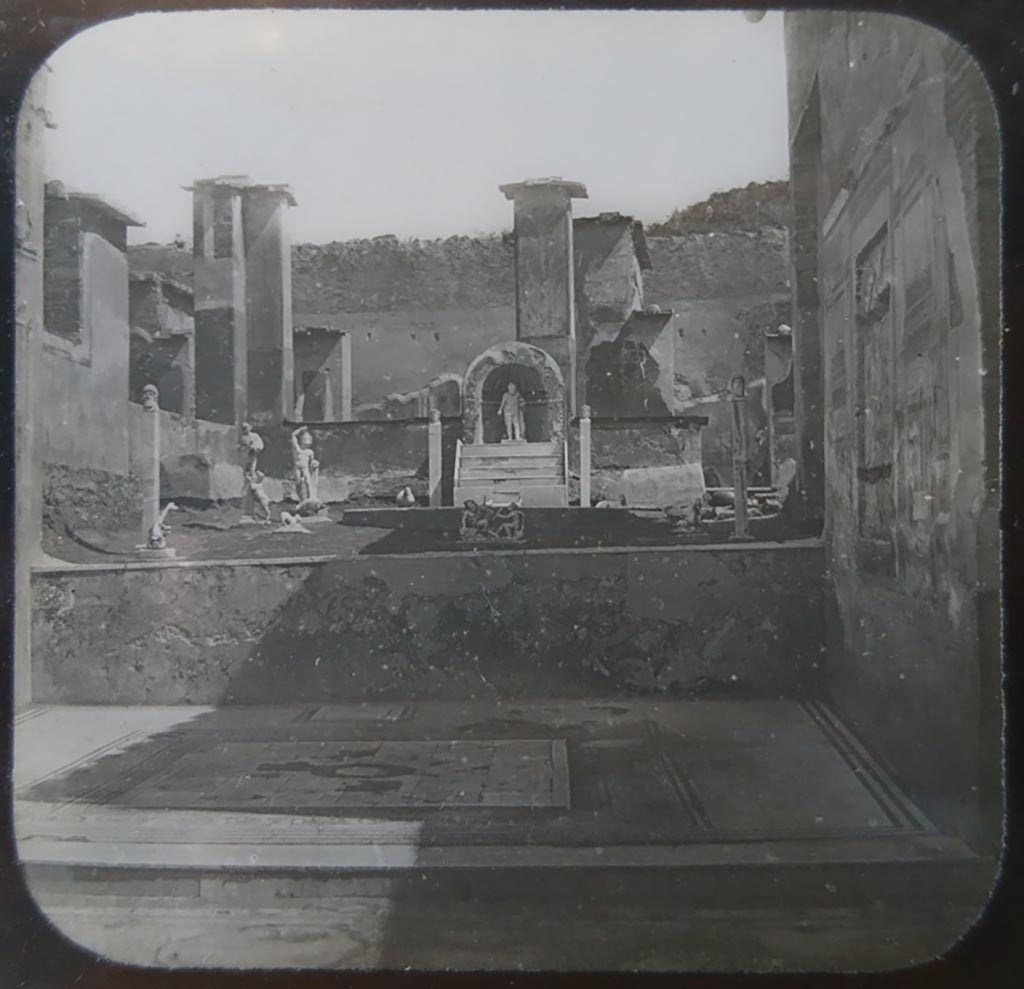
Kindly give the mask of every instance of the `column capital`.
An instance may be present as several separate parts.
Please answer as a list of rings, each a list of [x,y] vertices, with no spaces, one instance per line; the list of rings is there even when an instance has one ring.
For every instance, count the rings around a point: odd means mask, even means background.
[[[515,201],[532,198],[549,198],[556,196],[563,198],[567,201],[573,198],[588,198],[587,188],[583,183],[563,179],[559,177],[549,177],[528,180],[499,186],[499,190],[505,195],[506,199]]]

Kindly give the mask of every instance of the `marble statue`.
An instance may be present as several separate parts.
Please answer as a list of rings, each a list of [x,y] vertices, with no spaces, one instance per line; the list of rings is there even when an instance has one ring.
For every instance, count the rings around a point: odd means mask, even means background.
[[[302,518],[297,515],[282,511],[280,525],[273,531],[276,533],[302,533],[309,534],[310,530],[306,528],[302,523]]]
[[[269,497],[263,487],[265,475],[258,467],[259,454],[264,450],[264,443],[261,437],[254,431],[249,423],[242,423],[238,447],[245,453],[245,461],[243,469],[243,521],[254,519],[269,522],[271,514]]]
[[[245,483],[243,507],[244,516],[268,523],[271,519],[271,510],[270,499],[263,485],[266,475],[257,469],[245,474]]]
[[[244,451],[246,455],[246,461],[243,469],[245,474],[253,473],[257,470],[259,454],[264,450],[264,443],[261,437],[254,431],[249,423],[242,423],[241,428],[241,433],[238,444],[239,449]]]
[[[317,490],[319,463],[315,458],[313,447],[313,438],[307,427],[303,426],[294,431],[291,438],[297,502],[301,503],[317,497]]]
[[[143,387],[141,395],[143,408],[149,411],[157,411],[159,408],[158,402],[159,396],[159,391],[157,387],[150,383]]]
[[[502,397],[498,412],[504,419],[506,438],[513,441],[522,441],[524,437],[524,419],[525,399],[519,392],[514,382],[509,382],[506,392]]]
[[[319,462],[315,459],[312,436],[307,427],[301,426],[292,433],[292,447],[297,506],[296,510],[299,516],[306,517],[323,514],[325,510],[324,504],[319,500],[318,491]]]
[[[162,550],[166,549],[166,536],[171,527],[166,523],[166,519],[169,512],[173,510],[177,510],[177,506],[173,502],[169,502],[162,510],[158,518],[150,529],[147,538],[147,548]]]

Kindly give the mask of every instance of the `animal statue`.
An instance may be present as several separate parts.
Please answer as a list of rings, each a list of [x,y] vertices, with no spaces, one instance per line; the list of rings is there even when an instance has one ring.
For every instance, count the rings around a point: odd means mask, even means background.
[[[296,514],[300,517],[309,518],[323,514],[326,510],[326,505],[317,498],[313,497],[304,500],[299,503],[296,508]]]
[[[147,544],[150,549],[162,549],[166,548],[166,535],[170,530],[170,526],[166,524],[166,519],[169,512],[173,510],[177,510],[177,506],[173,502],[169,502],[162,510],[157,519],[151,527],[148,534]]]
[[[274,531],[280,533],[309,533],[309,530],[302,525],[302,520],[300,516],[282,510],[280,523],[279,527]]]
[[[246,474],[245,479],[246,484],[245,495],[246,506],[249,510],[248,514],[255,518],[260,518],[268,523],[271,519],[271,512],[270,499],[263,485],[265,474],[257,469]]]

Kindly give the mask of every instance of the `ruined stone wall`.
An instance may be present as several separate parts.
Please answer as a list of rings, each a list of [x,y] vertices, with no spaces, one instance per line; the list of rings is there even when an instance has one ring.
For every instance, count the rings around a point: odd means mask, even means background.
[[[994,546],[997,488],[985,486],[994,473],[994,444],[986,435],[998,410],[984,401],[983,382],[999,372],[990,338],[998,329],[996,147],[991,102],[978,71],[950,39],[916,23],[881,15],[787,14],[791,103],[801,114],[807,99],[820,98],[821,135],[817,151],[817,229],[803,231],[795,252],[814,259],[823,325],[806,324],[803,335],[820,332],[822,379],[802,383],[823,391],[826,534],[835,610],[831,628],[828,683],[833,701],[847,720],[938,824],[973,838],[990,837],[998,826],[999,692],[997,631],[990,625],[998,612],[998,572]]]
[[[452,237],[444,240],[402,241],[390,236],[317,245],[297,244],[292,250],[293,302],[295,313],[329,315],[336,326],[352,332],[353,398],[354,406],[378,404],[389,394],[413,392],[444,372],[462,373],[476,355],[496,343],[515,339],[514,267],[512,243],[499,234],[476,238]]]
[[[821,552],[816,547],[637,553],[458,554],[441,558],[375,558],[302,565],[194,565],[145,569],[37,573],[33,579],[35,700],[40,703],[199,704],[327,703],[377,699],[546,698],[631,695],[779,697],[812,694],[817,690],[820,650]]]
[[[656,419],[593,419],[591,425],[591,489],[593,499],[616,501],[623,496],[629,506],[664,507],[688,502],[703,492],[702,453],[702,429],[699,421],[668,417]],[[570,471],[579,475],[579,426],[574,426],[570,436]]]
[[[644,301],[674,311],[676,334],[675,361],[676,383],[680,386],[676,409],[684,408],[689,397],[699,398],[728,389],[730,378],[741,373],[752,379],[763,374],[763,331],[789,321],[791,298],[788,234],[784,228],[766,227],[756,231],[712,231],[665,237],[647,237],[653,270],[645,273]]]
[[[387,395],[413,392],[445,372],[463,373],[471,360],[489,346],[515,339],[514,266],[512,246],[498,235],[486,237],[402,242],[392,237],[318,245],[297,245],[293,250],[293,285],[295,313],[329,315],[336,326],[352,331],[353,387],[355,407],[380,406]],[[676,311],[674,375],[683,386],[682,402],[690,391],[699,396],[727,387],[730,376],[742,372],[754,378],[764,371],[760,332],[787,317],[790,300],[787,232],[782,226],[731,229],[729,217],[722,217],[723,228],[647,237],[653,269],[642,273],[642,289],[628,230],[624,228],[613,252],[600,258],[577,282],[582,374],[590,343],[610,342],[607,326],[617,333],[633,304],[647,303]],[[611,298],[607,286],[611,280],[617,287]]]
[[[128,412],[129,374],[128,268],[123,251],[96,233],[72,230],[71,237],[79,244],[77,251],[62,260],[79,265],[80,316],[77,333],[52,332],[48,324],[43,330],[35,402],[37,413],[35,432],[45,470],[42,480],[44,527],[62,533],[67,525],[101,528],[134,524],[133,501],[137,493],[137,482],[131,475]]]

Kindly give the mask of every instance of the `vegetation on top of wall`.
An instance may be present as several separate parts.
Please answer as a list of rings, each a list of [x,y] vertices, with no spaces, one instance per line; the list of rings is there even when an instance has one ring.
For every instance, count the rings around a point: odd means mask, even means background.
[[[384,311],[399,309],[438,309],[507,306],[514,305],[514,274],[513,249],[510,238],[500,233],[475,237],[459,236],[433,240],[400,240],[392,235],[323,244],[297,244],[293,249],[293,297],[295,313],[346,313]]]
[[[765,182],[752,182],[744,187],[712,193],[706,200],[672,212],[666,220],[645,226],[647,235],[656,237],[715,231],[757,231],[767,227],[788,228],[790,224],[791,206],[788,180],[773,180]]]

